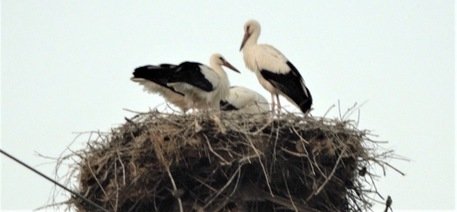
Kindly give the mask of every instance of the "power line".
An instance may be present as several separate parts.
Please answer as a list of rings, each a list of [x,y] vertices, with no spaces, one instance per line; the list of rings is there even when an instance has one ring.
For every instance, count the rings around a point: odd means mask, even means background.
[[[58,182],[54,180],[37,170],[28,165],[20,160],[0,149],[0,153],[1,153],[11,159],[20,164],[39,175],[58,186],[65,190],[69,192],[90,204],[95,207],[103,211],[108,212],[110,212],[109,211],[101,206],[90,200],[84,197],[80,194],[66,187]]]

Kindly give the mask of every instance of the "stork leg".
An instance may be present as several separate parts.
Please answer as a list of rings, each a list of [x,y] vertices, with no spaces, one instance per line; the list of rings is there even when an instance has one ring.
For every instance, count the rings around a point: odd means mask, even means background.
[[[281,112],[281,106],[279,96],[279,94],[276,94],[277,103],[278,115],[278,117]]]
[[[190,100],[186,100],[191,103],[188,103],[189,109],[191,112],[188,112],[191,114],[195,114],[196,113],[196,109],[195,104],[193,101]]]
[[[272,116],[276,115],[275,114],[275,108],[276,104],[275,106],[275,100],[274,95],[275,94],[271,93],[272,104],[271,108]]]
[[[222,134],[224,134],[226,133],[226,129],[223,123],[220,118],[221,116],[220,104],[218,103],[221,101],[216,101],[212,103],[208,103],[208,112],[213,112],[208,114],[212,114],[211,117],[213,120],[215,124],[219,129]]]
[[[191,101],[192,102],[191,105],[192,113],[190,113],[194,116],[194,120],[195,132],[198,132],[202,130],[202,128],[197,118],[198,114],[201,111],[197,110],[197,108],[195,102]]]

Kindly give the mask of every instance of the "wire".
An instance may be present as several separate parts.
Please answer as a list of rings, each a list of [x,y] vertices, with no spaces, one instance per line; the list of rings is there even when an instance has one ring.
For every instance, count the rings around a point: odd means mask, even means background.
[[[20,164],[39,175],[58,186],[65,190],[69,192],[90,204],[95,207],[103,211],[108,212],[108,210],[99,205],[92,201],[84,197],[80,194],[68,188],[56,181],[47,176],[35,169],[18,159],[2,150],[3,149],[0,149],[0,153],[1,153],[11,159]]]

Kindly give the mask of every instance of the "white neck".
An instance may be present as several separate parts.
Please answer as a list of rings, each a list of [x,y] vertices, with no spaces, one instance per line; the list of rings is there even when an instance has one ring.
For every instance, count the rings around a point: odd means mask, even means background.
[[[258,43],[258,39],[260,35],[260,32],[258,31],[256,31],[252,33],[246,42],[245,46],[249,46],[256,45]]]
[[[212,61],[210,65],[211,67],[219,77],[221,82],[228,82],[228,78],[227,74],[222,67],[222,66],[213,62]],[[227,83],[226,83],[227,85],[229,84]]]
[[[229,82],[227,74],[222,67],[222,66],[211,61],[210,64],[211,67],[219,77],[219,84],[218,89],[219,95],[218,95],[220,99],[224,99],[228,94],[229,88]]]

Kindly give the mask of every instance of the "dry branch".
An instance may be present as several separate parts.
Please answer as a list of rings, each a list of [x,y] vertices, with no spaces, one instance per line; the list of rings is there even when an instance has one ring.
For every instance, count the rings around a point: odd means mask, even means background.
[[[392,151],[376,152],[378,144],[369,139],[368,131],[358,130],[353,122],[289,114],[273,119],[256,115],[252,116],[233,113],[222,113],[218,124],[208,115],[182,115],[152,112],[137,114],[107,135],[101,134],[95,139],[88,142],[87,148],[71,154],[77,158],[78,163],[75,167],[78,181],[76,187],[81,195],[113,211],[364,211],[370,208],[372,203],[370,196],[378,194],[370,171],[374,166],[391,167],[385,160],[394,157]],[[67,203],[79,211],[92,211],[96,209],[73,197]],[[220,126],[226,128],[221,132]]]

